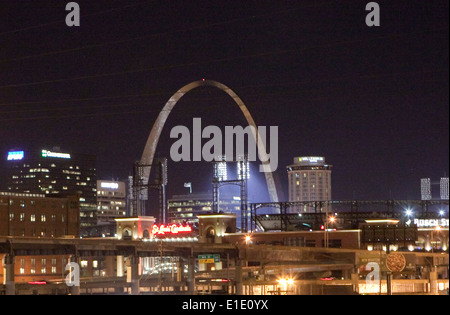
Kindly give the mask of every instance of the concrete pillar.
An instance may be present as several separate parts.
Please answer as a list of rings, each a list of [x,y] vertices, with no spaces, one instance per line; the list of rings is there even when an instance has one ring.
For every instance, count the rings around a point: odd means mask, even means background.
[[[353,289],[353,293],[358,294],[359,294],[359,274],[357,272],[353,272],[351,275],[352,285]]]
[[[121,255],[119,255],[116,257],[117,261],[116,276],[119,277],[123,277],[124,275],[124,257]]]
[[[16,294],[15,289],[15,283],[14,262],[14,256],[12,255],[6,255],[4,259],[4,282],[6,289],[6,295],[14,295]]]
[[[184,265],[183,261],[181,257],[180,256],[177,262],[177,266],[176,281],[179,282],[183,281]]]
[[[127,268],[127,282],[132,284],[131,285],[131,295],[139,295],[140,291],[139,267],[139,257],[134,255],[131,256],[129,256]]]
[[[188,260],[188,272],[187,279],[188,293],[191,295],[195,294],[195,258],[193,257],[189,257]]]
[[[242,267],[244,262],[242,261],[244,260],[237,260],[235,268],[235,291],[236,295],[243,295],[243,271]]]
[[[434,295],[438,295],[438,284],[437,280],[438,280],[437,272],[435,271],[430,271],[429,275],[430,287],[430,293]]]

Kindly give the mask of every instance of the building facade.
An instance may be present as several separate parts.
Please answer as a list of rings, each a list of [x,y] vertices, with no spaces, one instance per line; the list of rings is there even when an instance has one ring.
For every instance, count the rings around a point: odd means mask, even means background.
[[[97,224],[97,189],[96,166],[96,157],[91,155],[63,152],[58,148],[54,148],[51,150],[43,149],[34,151],[14,150],[9,151],[6,158],[6,191],[13,193],[21,193],[42,194],[48,197],[54,197],[72,195],[77,193],[80,197],[80,228],[94,226]]]
[[[26,194],[4,192],[0,192],[0,236],[4,236],[13,238],[34,238],[38,239],[51,238],[77,238],[80,234],[80,218],[79,214],[80,208],[79,195],[69,196],[62,198],[51,198],[44,195],[26,193]],[[21,283],[64,278],[65,271],[65,267],[71,257],[68,255],[49,255],[41,254],[30,256],[15,256],[14,276],[16,282]],[[4,277],[4,270],[2,265],[5,257],[0,254],[0,279]]]
[[[115,218],[123,217],[126,216],[127,205],[126,182],[116,181],[97,180],[97,221],[98,225],[107,224],[115,224]]]
[[[175,195],[170,199],[168,201],[168,218],[171,223],[182,223],[195,224],[199,222],[197,216],[213,212],[212,206],[213,200],[211,193],[193,193],[195,194]],[[240,221],[241,213],[241,200],[238,195],[226,194],[221,193],[219,200],[219,211],[227,213],[232,213],[237,215],[237,226],[240,226],[241,220]]]
[[[295,157],[292,165],[287,166],[288,177],[289,201],[327,201],[331,200],[331,179],[332,165],[327,164],[324,157]],[[291,209],[291,211],[297,211],[304,212],[313,211],[310,206],[305,205],[304,207],[298,207],[298,209]]]

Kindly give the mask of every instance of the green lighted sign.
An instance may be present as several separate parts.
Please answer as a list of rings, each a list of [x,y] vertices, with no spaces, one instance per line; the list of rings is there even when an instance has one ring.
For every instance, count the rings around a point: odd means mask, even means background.
[[[207,254],[203,255],[198,255],[198,262],[201,263],[216,263],[220,262],[220,255],[218,254]]]
[[[41,152],[41,156],[45,158],[55,158],[70,159],[71,157],[71,155],[67,153],[54,152],[46,150],[42,150]]]

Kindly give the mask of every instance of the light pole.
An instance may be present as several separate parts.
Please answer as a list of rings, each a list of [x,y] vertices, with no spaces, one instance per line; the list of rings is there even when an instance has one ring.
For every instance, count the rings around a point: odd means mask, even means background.
[[[324,228],[324,247],[327,248],[329,247],[328,232],[328,222],[333,223],[334,223],[336,219],[335,218],[334,216],[328,217],[328,210],[326,213],[326,216]]]

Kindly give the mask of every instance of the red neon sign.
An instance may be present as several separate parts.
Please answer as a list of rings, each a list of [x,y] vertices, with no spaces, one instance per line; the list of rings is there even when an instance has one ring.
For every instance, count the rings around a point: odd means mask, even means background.
[[[168,226],[162,225],[153,225],[152,232],[153,235],[177,234],[182,233],[187,233],[192,232],[192,227],[187,225],[187,226],[186,226],[174,224],[170,225],[166,225]]]
[[[28,284],[33,285],[44,285],[48,283],[44,280],[40,281],[29,281]]]

